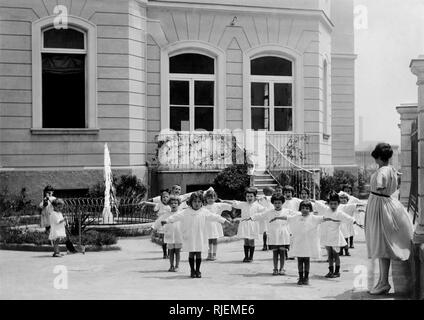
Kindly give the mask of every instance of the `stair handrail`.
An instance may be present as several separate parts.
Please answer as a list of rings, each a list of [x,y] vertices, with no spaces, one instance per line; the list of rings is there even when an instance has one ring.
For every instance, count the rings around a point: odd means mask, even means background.
[[[281,157],[282,157],[291,165],[295,167],[300,170],[305,171],[305,172],[313,174],[314,172],[304,168],[298,165],[292,161],[277,148],[267,137],[267,142],[273,149],[279,153]]]

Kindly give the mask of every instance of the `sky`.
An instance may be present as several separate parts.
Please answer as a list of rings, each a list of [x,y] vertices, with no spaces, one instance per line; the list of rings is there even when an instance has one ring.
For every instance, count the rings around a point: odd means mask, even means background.
[[[424,0],[354,0],[356,9],[355,16],[355,50],[358,57],[356,63],[355,83],[356,105],[356,142],[359,142],[359,116],[363,116],[363,134],[364,140],[377,140],[400,145],[400,130],[397,126],[400,122],[400,116],[394,108],[403,103],[417,103],[417,95],[416,76],[411,73],[409,66],[411,61],[424,53]]]

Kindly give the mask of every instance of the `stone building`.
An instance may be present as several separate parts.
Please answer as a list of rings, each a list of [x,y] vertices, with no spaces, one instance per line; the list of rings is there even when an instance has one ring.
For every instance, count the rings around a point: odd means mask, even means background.
[[[270,147],[276,156],[281,155],[288,144],[296,144],[307,159],[299,165],[308,168],[355,168],[354,133],[354,79],[353,0],[248,0],[244,1],[228,0],[207,1],[203,0],[0,0],[0,187],[16,193],[25,186],[31,198],[39,198],[43,186],[49,183],[62,190],[84,191],[95,182],[102,180],[103,147],[106,142],[110,149],[113,170],[116,175],[133,173],[155,189],[178,181],[186,189],[191,185],[209,184],[219,170],[233,162],[234,147],[221,150],[222,161],[201,152],[220,144],[229,135],[238,148],[247,146],[234,132],[252,132],[265,138],[265,144],[259,143],[260,155],[270,155]],[[180,133],[161,140],[160,131],[170,129]],[[163,159],[176,153],[178,162],[167,162]],[[158,146],[167,146],[167,151],[160,150],[158,159]],[[201,128],[203,132],[187,134]]]

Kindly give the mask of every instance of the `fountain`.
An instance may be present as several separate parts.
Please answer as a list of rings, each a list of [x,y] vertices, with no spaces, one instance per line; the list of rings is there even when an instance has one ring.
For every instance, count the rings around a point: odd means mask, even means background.
[[[104,168],[105,190],[105,195],[104,206],[102,214],[104,224],[112,224],[114,220],[113,215],[111,209],[111,202],[115,203],[114,198],[112,182],[112,178],[111,163],[110,155],[107,143],[105,143],[104,148]]]

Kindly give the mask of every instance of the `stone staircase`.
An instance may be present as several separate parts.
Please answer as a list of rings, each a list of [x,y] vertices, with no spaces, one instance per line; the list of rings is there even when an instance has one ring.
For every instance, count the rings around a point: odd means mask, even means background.
[[[256,188],[258,191],[258,195],[263,195],[263,188],[266,187],[270,187],[275,188],[278,184],[274,179],[269,173],[265,171],[266,172],[255,172],[253,176],[252,177],[252,186]]]

